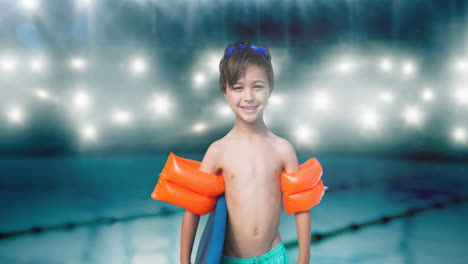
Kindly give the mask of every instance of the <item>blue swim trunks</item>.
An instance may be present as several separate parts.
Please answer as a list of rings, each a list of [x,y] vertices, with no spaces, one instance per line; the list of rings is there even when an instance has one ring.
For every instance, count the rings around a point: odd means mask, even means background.
[[[283,243],[281,241],[276,247],[270,250],[270,251],[259,257],[245,258],[239,258],[228,256],[223,255],[221,260],[221,264],[278,264],[288,264],[289,260],[288,255]]]

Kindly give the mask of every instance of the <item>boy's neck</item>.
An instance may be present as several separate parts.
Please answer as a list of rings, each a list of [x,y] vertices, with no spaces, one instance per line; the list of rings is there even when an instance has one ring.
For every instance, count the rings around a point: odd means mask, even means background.
[[[257,120],[253,123],[247,123],[241,120],[236,120],[236,122],[231,130],[229,134],[236,137],[240,137],[244,138],[251,139],[263,138],[268,135],[270,131],[264,122],[263,117]]]

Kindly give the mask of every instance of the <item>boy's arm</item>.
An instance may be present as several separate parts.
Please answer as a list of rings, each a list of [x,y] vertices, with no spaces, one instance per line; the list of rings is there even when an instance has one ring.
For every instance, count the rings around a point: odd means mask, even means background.
[[[310,254],[311,232],[311,223],[310,210],[295,213],[296,225],[297,232],[298,236],[299,246],[299,258],[297,263],[309,263],[310,259]]]
[[[311,228],[311,223],[310,210],[295,213],[296,227],[298,236],[299,250],[299,259],[297,263],[309,263],[310,257]],[[292,145],[289,141],[285,140],[285,141],[282,145],[283,162],[284,170],[288,173],[293,173],[299,171],[300,169],[296,153]]]
[[[187,210],[185,210],[182,223],[181,236],[181,241],[180,264],[190,264],[191,255],[197,228],[200,217],[200,215],[195,214]]]
[[[195,214],[187,210],[185,210],[182,223],[181,236],[181,243],[180,260],[181,264],[189,264],[190,262],[192,250],[200,217],[200,215]],[[220,153],[220,149],[218,141],[214,141],[209,147],[201,163],[199,170],[208,173],[212,174],[216,174],[218,170],[217,161]]]

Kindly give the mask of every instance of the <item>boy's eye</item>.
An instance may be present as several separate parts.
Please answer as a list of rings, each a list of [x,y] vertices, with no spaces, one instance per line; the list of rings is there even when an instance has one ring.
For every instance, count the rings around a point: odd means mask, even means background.
[[[233,90],[240,90],[243,88],[241,87],[233,87]],[[254,88],[265,88],[262,86],[254,86]]]

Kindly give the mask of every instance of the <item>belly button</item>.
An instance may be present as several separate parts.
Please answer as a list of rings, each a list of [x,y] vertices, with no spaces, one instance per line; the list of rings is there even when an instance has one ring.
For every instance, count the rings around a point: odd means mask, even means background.
[[[255,235],[258,235],[259,233],[258,227],[257,229],[256,227],[254,233],[255,231]]]

